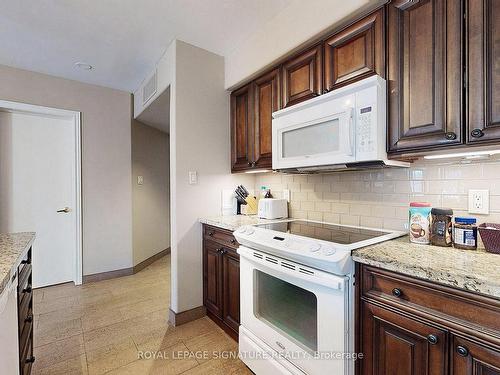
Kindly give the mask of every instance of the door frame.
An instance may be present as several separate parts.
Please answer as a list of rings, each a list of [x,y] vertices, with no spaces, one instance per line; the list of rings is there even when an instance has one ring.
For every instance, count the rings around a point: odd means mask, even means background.
[[[48,115],[58,117],[62,117],[72,120],[75,131],[75,176],[75,198],[76,232],[76,249],[73,279],[75,285],[81,285],[83,278],[83,229],[82,206],[82,156],[81,133],[81,112],[42,106],[10,101],[0,100],[0,109],[7,112],[28,113],[35,115]]]

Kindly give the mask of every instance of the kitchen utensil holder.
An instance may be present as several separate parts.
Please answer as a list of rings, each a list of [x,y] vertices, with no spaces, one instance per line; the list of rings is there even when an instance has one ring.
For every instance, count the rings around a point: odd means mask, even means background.
[[[486,251],[491,253],[500,254],[500,224],[486,223],[482,223],[484,224],[479,225],[478,230],[485,247]]]

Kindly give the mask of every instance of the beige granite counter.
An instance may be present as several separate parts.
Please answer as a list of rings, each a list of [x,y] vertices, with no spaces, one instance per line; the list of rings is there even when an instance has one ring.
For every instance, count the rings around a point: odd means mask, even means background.
[[[24,232],[22,233],[18,233],[0,234],[0,295],[9,282],[9,279],[13,276],[23,257],[24,257],[31,246],[35,238],[35,232]]]
[[[241,226],[246,225],[252,225],[272,223],[278,221],[287,219],[268,220],[266,219],[261,219],[254,215],[229,215],[227,216],[217,216],[213,217],[201,218],[199,220],[201,223],[210,225],[229,230],[234,231]]]
[[[357,262],[370,265],[392,271],[438,283],[494,297],[500,299],[500,255],[485,252],[484,250],[472,251],[456,249],[452,247],[441,247],[413,244],[409,242],[408,236],[385,242],[353,251],[353,259]]]

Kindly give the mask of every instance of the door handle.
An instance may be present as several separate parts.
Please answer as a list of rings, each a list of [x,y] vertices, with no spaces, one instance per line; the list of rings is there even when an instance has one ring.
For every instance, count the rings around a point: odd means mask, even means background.
[[[72,210],[68,207],[65,207],[65,208],[58,210],[57,209],[57,213],[68,213]]]

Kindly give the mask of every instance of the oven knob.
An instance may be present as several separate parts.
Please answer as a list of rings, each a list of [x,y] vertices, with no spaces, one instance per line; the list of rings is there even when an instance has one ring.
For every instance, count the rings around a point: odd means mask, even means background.
[[[316,252],[320,250],[321,246],[321,245],[317,243],[314,243],[309,245],[309,251],[312,252]]]
[[[323,255],[328,256],[333,255],[335,252],[335,250],[330,248],[327,248],[322,250]]]

